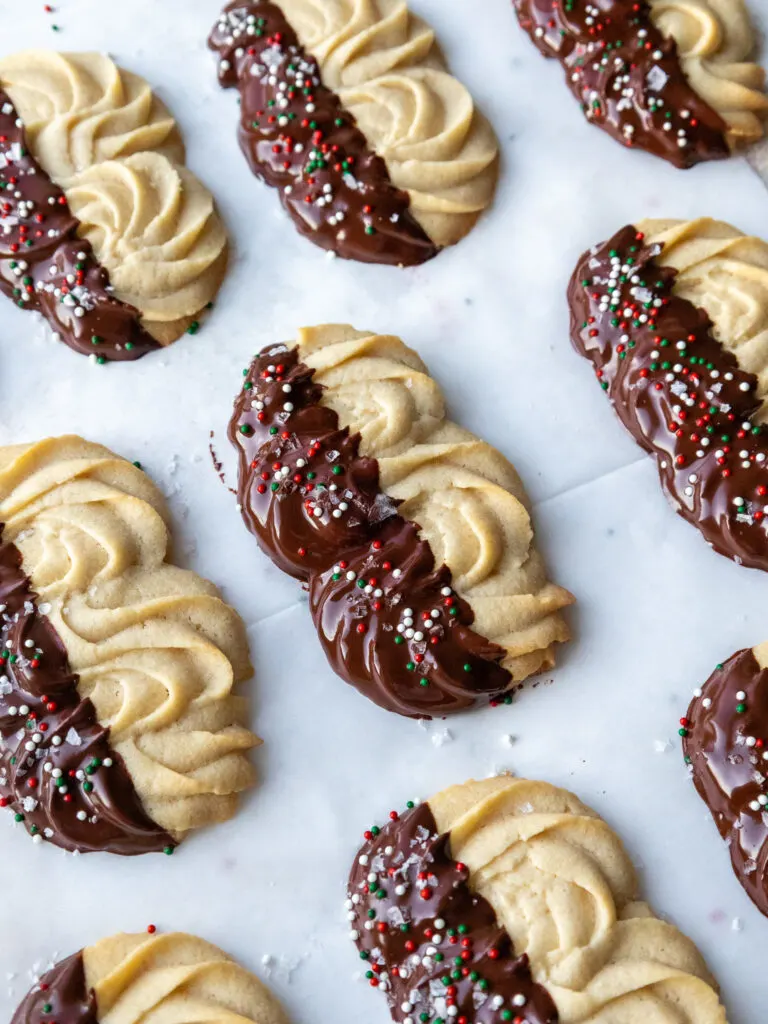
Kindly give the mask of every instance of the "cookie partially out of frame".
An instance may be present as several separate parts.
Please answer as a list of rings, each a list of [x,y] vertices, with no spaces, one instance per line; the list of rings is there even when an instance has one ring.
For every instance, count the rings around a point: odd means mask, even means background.
[[[498,144],[490,126],[476,108],[466,88],[449,73],[430,27],[410,12],[404,0],[280,0],[279,4],[266,0],[234,1],[223,10],[208,42],[219,58],[219,81],[223,87],[238,87],[241,97],[240,144],[254,173],[279,190],[281,201],[300,232],[316,244],[340,256],[367,262],[406,265],[419,264],[466,236],[493,198],[498,171]]]
[[[194,936],[181,933],[162,934],[119,934],[95,943],[57,964],[45,974],[26,996],[14,1014],[11,1024],[35,1024],[48,1019],[68,1024],[95,1024],[118,1020],[123,1024],[137,1024],[150,1019],[158,1024],[196,1024],[201,1020],[258,1024],[287,1024],[287,1017],[275,998],[256,977],[215,946]]]
[[[750,898],[764,915],[768,916],[768,643],[740,651],[718,666],[702,688],[697,690],[681,726],[684,754],[697,791],[707,806],[722,837],[726,841],[736,876]]]
[[[352,934],[371,985],[383,991],[396,1024],[460,1019],[485,1024],[650,1024],[726,1024],[715,984],[697,948],[673,925],[659,918],[639,896],[635,870],[619,838],[601,818],[569,793],[545,783],[502,777],[452,787],[401,815],[393,811],[386,825],[368,830],[350,875],[346,906]]]
[[[0,805],[9,808],[35,841],[47,841],[74,852],[106,851],[128,855],[157,851],[170,852],[189,831],[233,816],[239,793],[255,781],[247,753],[259,740],[247,729],[245,699],[232,694],[234,685],[252,674],[243,622],[210,582],[168,563],[168,513],[161,494],[140,469],[101,446],[74,436],[0,449],[0,790]]]
[[[396,337],[360,332],[344,324],[300,330],[295,346],[270,345],[257,355],[245,376],[230,425],[230,438],[239,450],[239,496],[244,522],[278,566],[309,585],[311,610],[323,646],[334,670],[382,707],[413,717],[440,715],[468,707],[481,697],[504,694],[529,676],[554,666],[556,644],[570,638],[560,611],[574,600],[568,592],[550,582],[536,546],[525,492],[516,471],[502,454],[448,418],[443,394],[417,354]]]
[[[757,41],[744,0],[613,0],[598,4],[582,0],[567,0],[554,4],[549,0],[513,0],[521,24],[544,56],[557,58],[565,70],[567,83],[589,120],[626,145],[659,155],[679,167],[687,168],[702,161],[726,157],[763,137],[768,110],[764,70],[754,61]]]
[[[144,80],[116,66],[108,57],[95,53],[68,54],[34,49],[0,59],[0,180],[5,186],[0,221],[0,288],[23,308],[41,311],[60,338],[73,348],[103,361],[134,359],[181,336],[212,302],[222,281],[227,263],[227,237],[210,193],[186,167],[183,143],[174,119]]]
[[[639,444],[656,458],[662,486],[676,512],[699,529],[714,550],[750,567],[768,569],[768,439],[765,432],[765,397],[768,386],[768,244],[721,222],[704,219],[692,221],[639,221],[583,255],[568,287],[574,347],[593,363],[598,378],[620,418]]]

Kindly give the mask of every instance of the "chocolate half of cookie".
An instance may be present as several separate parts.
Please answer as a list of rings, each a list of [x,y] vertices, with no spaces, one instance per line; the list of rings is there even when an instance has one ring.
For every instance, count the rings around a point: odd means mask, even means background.
[[[762,645],[754,650],[742,650],[720,665],[696,694],[681,725],[684,755],[697,790],[709,809],[721,835],[728,845],[734,870],[742,886],[761,912],[768,916],[768,647]]]
[[[385,162],[373,152],[353,117],[333,91],[323,85],[320,68],[314,57],[306,52],[281,8],[270,1],[231,4],[223,11],[208,43],[219,55],[219,81],[223,87],[238,87],[241,100],[239,142],[253,172],[279,191],[281,201],[300,233],[321,247],[349,260],[396,265],[416,265],[431,259],[439,251],[410,213],[408,194],[392,185]]]
[[[83,956],[81,951],[58,963],[41,977],[39,981],[24,998],[11,1019],[11,1024],[38,1024],[42,1021],[50,1020],[60,1024],[98,1024],[95,995],[87,989]]]
[[[450,836],[440,834],[430,805],[412,806],[400,817],[393,811],[389,824],[368,831],[349,878],[346,908],[353,937],[370,984],[384,992],[395,1021],[463,1020],[483,1024],[524,1021],[528,1024],[552,1024],[560,1019],[550,993],[533,979],[527,955],[516,956],[512,941],[488,901],[469,887],[469,869],[451,857]]]
[[[101,851],[127,855],[155,852],[173,853],[176,841],[146,815],[121,756],[110,747],[109,730],[99,723],[92,702],[79,696],[76,676],[71,672],[65,647],[48,618],[23,569],[21,555],[15,545],[0,541],[0,774],[0,806],[8,808],[36,842],[48,841],[68,851],[86,852]]]
[[[559,60],[566,73],[566,81],[588,120],[627,146],[645,150],[685,169],[703,161],[729,157],[726,121],[690,85],[680,61],[676,40],[666,37],[653,22],[649,3],[618,0],[597,4],[575,0],[552,4],[551,0],[513,0],[521,24],[543,56]]]
[[[397,514],[397,504],[381,490],[377,460],[359,456],[360,437],[339,424],[337,412],[320,404],[323,389],[313,381],[313,370],[301,361],[298,348],[271,345],[258,354],[249,368],[229,426],[229,435],[239,454],[238,495],[244,521],[261,546],[280,568],[309,585],[311,612],[328,659],[336,672],[383,708],[416,718],[441,715],[467,708],[481,698],[499,695],[512,686],[511,674],[501,665],[505,650],[472,631],[473,611],[455,592],[448,567],[437,567],[429,543],[420,536],[418,526]]]
[[[676,271],[663,262],[663,245],[649,244],[643,232],[630,225],[581,257],[568,288],[572,337],[576,350],[592,362],[599,382],[624,425],[642,447],[656,458],[662,487],[676,512],[699,529],[713,549],[743,565],[768,570],[768,537],[765,514],[768,491],[768,444],[764,428],[755,416],[760,405],[757,376],[745,371],[714,326],[707,311],[675,291]]]
[[[98,362],[135,360],[160,346],[142,327],[138,310],[114,296],[106,268],[98,262],[89,241],[78,237],[78,222],[72,214],[65,196],[30,153],[23,124],[8,96],[0,90],[0,290],[22,308],[40,313],[60,339],[77,352],[93,357]]]

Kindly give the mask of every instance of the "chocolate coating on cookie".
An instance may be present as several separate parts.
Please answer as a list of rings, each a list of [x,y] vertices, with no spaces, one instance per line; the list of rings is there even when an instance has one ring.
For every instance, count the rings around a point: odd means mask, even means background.
[[[645,245],[642,234],[630,226],[581,257],[569,286],[572,339],[576,349],[593,363],[601,387],[606,391],[620,419],[642,447],[656,457],[662,486],[676,512],[698,528],[714,549],[741,564],[768,570],[768,538],[765,519],[768,497],[768,445],[763,428],[751,420],[758,407],[757,377],[740,369],[737,360],[715,337],[708,313],[673,292],[675,271],[657,262],[662,247]]]
[[[81,699],[63,644],[41,608],[22,567],[21,554],[13,544],[0,543],[0,745],[0,806],[8,807],[36,842],[46,840],[66,850],[82,853],[100,851],[129,855],[172,850],[175,841],[146,815],[121,757],[110,747],[108,731],[99,724],[92,701]]]
[[[58,1024],[98,1024],[95,995],[87,990],[82,951],[57,964],[42,976],[38,984],[26,995],[11,1019],[11,1024],[39,1024],[44,1020],[54,1021]]]
[[[40,312],[61,340],[80,354],[95,355],[100,362],[135,360],[160,346],[142,327],[138,310],[116,298],[112,292],[107,271],[97,260],[88,241],[77,237],[79,222],[72,214],[65,196],[30,154],[23,125],[7,95],[0,90],[0,290],[21,308]]]
[[[645,150],[683,169],[704,161],[729,157],[730,151],[726,136],[727,126],[718,113],[690,87],[680,62],[675,40],[665,37],[651,20],[651,8],[646,1],[615,0],[597,5],[575,0],[513,0],[520,23],[544,57],[558,59],[565,70],[568,87],[581,104],[586,117],[626,146]]]
[[[410,810],[381,829],[371,829],[351,871],[348,892],[352,933],[371,984],[385,992],[394,1020],[463,1020],[481,1024],[497,1024],[518,1019],[529,1024],[554,1024],[559,1017],[549,992],[533,980],[527,955],[516,956],[511,940],[488,901],[471,890],[468,869],[451,858],[449,835],[439,835],[431,809],[426,804]]]
[[[313,370],[300,362],[298,349],[271,345],[258,354],[247,373],[229,428],[229,436],[239,453],[238,496],[244,522],[279,567],[309,585],[311,612],[326,654],[335,672],[385,709],[415,718],[442,715],[472,706],[482,695],[495,696],[509,689],[511,675],[501,666],[504,650],[471,630],[473,615],[470,606],[453,592],[449,568],[436,568],[430,544],[419,536],[418,527],[396,514],[397,504],[380,490],[378,461],[359,455],[360,438],[339,425],[337,413],[321,404],[322,388],[313,381]]]
[[[683,750],[697,790],[709,809],[723,839],[727,842],[734,870],[742,886],[760,911],[768,917],[768,671],[759,664],[752,650],[747,649],[737,653],[717,668],[694,699],[682,724]]]
[[[417,265],[434,257],[439,251],[410,213],[408,194],[392,185],[385,162],[370,149],[353,116],[344,109],[337,95],[323,85],[317,60],[305,52],[279,5],[263,0],[255,2],[234,2],[225,8],[209,38],[209,46],[219,54],[219,82],[224,87],[238,87],[241,98],[240,145],[254,174],[279,190],[281,201],[300,233],[318,245],[346,259],[394,265]]]

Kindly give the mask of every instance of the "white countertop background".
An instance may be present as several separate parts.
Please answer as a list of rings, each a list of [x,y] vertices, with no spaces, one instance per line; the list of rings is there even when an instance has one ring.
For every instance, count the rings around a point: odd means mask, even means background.
[[[141,462],[169,496],[177,525],[177,559],[217,582],[247,622],[257,673],[251,686],[254,727],[267,741],[257,756],[262,782],[232,822],[188,840],[173,858],[69,857],[49,846],[34,847],[6,813],[0,816],[0,859],[6,879],[0,904],[0,1020],[9,1018],[38,968],[117,930],[190,930],[221,945],[271,982],[296,1024],[387,1024],[385,1000],[362,982],[341,906],[346,876],[363,829],[410,798],[505,768],[571,788],[616,826],[639,867],[646,897],[698,942],[720,981],[733,1024],[757,1024],[768,1002],[767,925],[733,877],[726,848],[686,776],[676,730],[692,690],[734,650],[768,639],[767,578],[719,557],[665,505],[652,464],[623,432],[587,365],[570,350],[564,288],[579,252],[637,217],[713,215],[768,238],[768,193],[743,159],[682,172],[641,153],[629,152],[584,122],[556,64],[544,61],[517,25],[509,0],[413,0],[413,7],[433,23],[455,70],[489,116],[502,140],[504,165],[496,205],[467,239],[422,268],[406,271],[332,261],[293,231],[273,192],[253,179],[236,145],[236,94],[220,92],[205,38],[219,10],[218,0],[62,0],[52,17],[39,0],[7,1],[0,53],[33,46],[104,50],[154,84],[183,127],[190,167],[213,189],[233,236],[233,266],[213,313],[200,333],[138,363],[97,367],[52,341],[34,317],[0,301],[0,444],[77,431]],[[454,418],[494,443],[515,462],[534,501],[538,532],[553,578],[577,594],[576,641],[561,651],[559,668],[509,706],[423,726],[382,712],[337,679],[325,663],[299,589],[261,555],[211,466],[208,431],[229,462],[225,429],[242,368],[264,343],[291,338],[297,326],[335,320],[401,336],[418,349],[448,394]]]

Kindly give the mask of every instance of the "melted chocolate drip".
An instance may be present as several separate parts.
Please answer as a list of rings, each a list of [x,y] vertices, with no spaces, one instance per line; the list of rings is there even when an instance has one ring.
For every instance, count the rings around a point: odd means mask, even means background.
[[[219,82],[224,87],[238,87],[241,97],[240,145],[254,174],[280,190],[281,201],[300,233],[318,245],[346,259],[394,265],[416,265],[431,259],[439,251],[409,212],[409,196],[392,185],[384,160],[371,151],[353,116],[343,108],[338,97],[322,84],[320,68],[314,58],[307,54],[279,6],[266,0],[235,2],[226,7],[210,37],[209,46],[219,54]]]
[[[499,665],[505,650],[471,631],[472,609],[453,592],[449,568],[436,569],[431,548],[418,534],[418,527],[396,514],[396,503],[380,491],[377,460],[359,456],[360,437],[340,428],[336,412],[320,404],[323,389],[313,381],[313,371],[299,361],[298,349],[272,345],[255,357],[236,403],[228,435],[239,451],[238,496],[243,518],[263,549],[281,569],[309,585],[312,615],[327,656],[335,672],[385,709],[414,717],[441,715],[471,707],[482,695],[495,696],[510,688],[510,674]]]
[[[661,246],[647,246],[635,227],[626,227],[609,241],[582,256],[569,286],[572,338],[575,348],[594,363],[598,379],[626,428],[645,450],[656,457],[662,486],[677,514],[696,526],[715,550],[741,564],[768,570],[768,538],[764,521],[768,505],[768,445],[762,428],[751,420],[760,403],[756,395],[757,377],[740,369],[737,360],[715,337],[708,313],[673,293],[675,271],[656,262]]]
[[[68,851],[86,852],[103,851],[125,855],[174,850],[175,841],[145,814],[122,758],[109,746],[108,731],[99,724],[91,701],[81,699],[62,642],[38,605],[38,599],[23,571],[21,554],[13,544],[0,543],[0,806],[10,808],[36,842],[46,840]]]
[[[85,970],[82,951],[59,963],[52,969],[42,976],[39,983],[28,993],[12,1017],[11,1024],[39,1024],[50,1021],[59,1024],[98,1024],[95,994],[86,990]]]
[[[0,90],[0,291],[14,300],[20,308],[40,312],[61,340],[80,354],[95,355],[98,362],[135,360],[160,346],[141,326],[139,311],[114,297],[107,270],[98,262],[88,241],[77,237],[79,223],[72,214],[65,196],[29,153],[23,124],[7,95]]]
[[[449,835],[440,835],[428,804],[412,809],[383,828],[370,831],[351,872],[348,893],[354,939],[372,985],[385,991],[393,1019],[399,1024],[407,1020],[435,1023],[462,1019],[477,1024],[497,1024],[514,1020],[534,1024],[552,1024],[558,1020],[557,1008],[547,990],[533,980],[527,955],[516,957],[510,937],[498,921],[491,904],[470,889],[468,869],[451,858]]]
[[[761,668],[751,650],[742,650],[716,669],[690,707],[682,728],[684,753],[697,790],[709,809],[721,835],[728,845],[734,870],[742,886],[761,912],[768,917],[768,670]]]
[[[726,137],[727,124],[690,86],[681,65],[675,40],[666,38],[653,23],[649,3],[624,0],[596,3],[579,0],[513,0],[520,23],[544,57],[557,58],[566,72],[566,81],[588,119],[627,146],[645,150],[685,169],[703,161],[729,157],[730,153]]]

